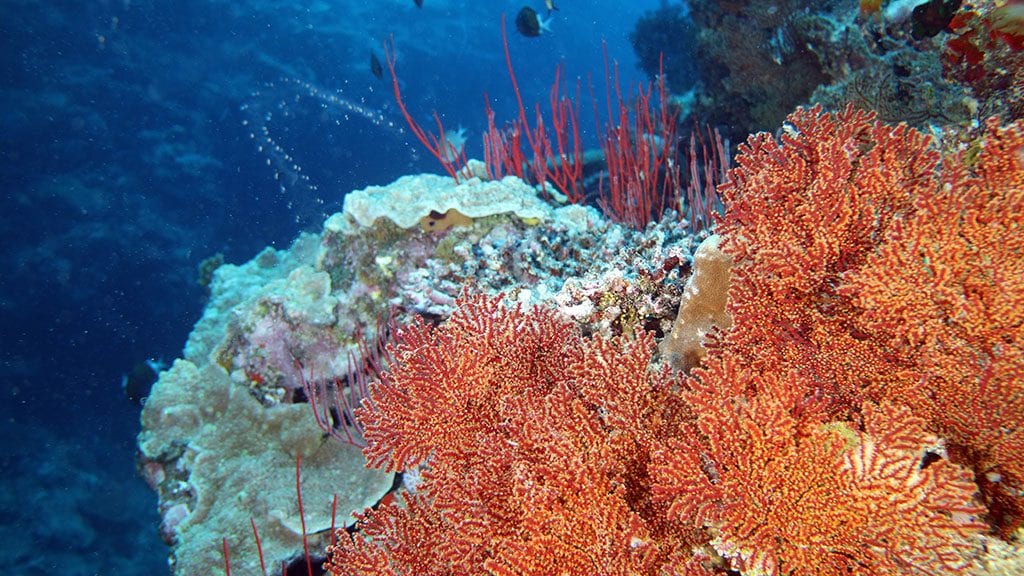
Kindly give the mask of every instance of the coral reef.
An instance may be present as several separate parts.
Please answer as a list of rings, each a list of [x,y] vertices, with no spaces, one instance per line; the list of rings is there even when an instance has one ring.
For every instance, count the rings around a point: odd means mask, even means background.
[[[501,200],[477,211],[467,206],[471,203],[486,204],[475,197],[482,186],[473,179],[455,186],[450,179],[421,175],[421,184],[439,187],[446,206],[461,205],[459,212],[473,217],[472,223],[454,227],[434,226],[424,234],[412,233],[391,224],[391,218],[374,219],[371,226],[361,226],[358,218],[346,212],[332,216],[325,224],[318,268],[328,272],[337,287],[349,286],[350,300],[383,300],[401,311],[447,317],[462,286],[468,283],[487,293],[514,291],[519,299],[532,301],[558,297],[562,307],[573,308],[575,320],[590,325],[613,323],[621,314],[603,315],[610,308],[627,301],[637,317],[670,317],[674,305],[653,302],[663,293],[670,295],[680,276],[665,274],[640,282],[641,272],[654,273],[662,263],[671,259],[688,260],[690,239],[671,217],[640,232],[611,222],[594,208],[577,205],[554,207],[540,203],[537,192],[512,176],[502,180],[499,185],[513,191],[499,197],[515,197],[514,201]],[[401,204],[406,196],[398,183],[374,191],[382,205]],[[413,227],[422,210],[418,210],[403,221]],[[440,206],[425,205],[426,214],[443,212]],[[517,206],[529,206],[529,212],[517,213]],[[621,293],[619,298],[608,295],[613,290]],[[493,189],[498,183],[491,182],[485,185]],[[618,284],[615,275],[626,280]],[[524,189],[533,195],[526,199]]]
[[[815,10],[808,10],[803,2],[789,1],[769,3],[696,1],[690,3],[690,18],[696,30],[695,64],[699,77],[668,77],[671,90],[678,94],[687,93],[697,81],[690,114],[698,120],[720,128],[730,140],[740,141],[751,133],[777,127],[794,107],[805,102],[820,85],[830,83],[862,65],[868,56],[868,49],[853,20],[856,14],[855,2],[840,0],[815,4]],[[644,35],[639,25],[650,30],[652,18],[668,18],[660,27],[677,26],[674,35],[688,35],[688,20],[663,9],[641,20],[632,39],[644,70],[658,69],[649,59],[663,52],[668,63],[685,56],[673,51],[677,43],[648,45],[673,34]]]
[[[380,321],[391,316],[399,326],[415,315],[439,319],[450,315],[459,291],[471,283],[478,291],[510,293],[520,303],[557,299],[563,317],[590,333],[632,333],[642,328],[667,330],[673,320],[690,247],[688,237],[673,218],[639,232],[608,221],[596,209],[575,205],[555,207],[542,203],[534,189],[514,178],[492,183],[472,179],[457,186],[449,179],[424,174],[370,190],[381,206],[404,206],[407,210],[388,210],[385,217],[361,218],[375,210],[346,203],[346,211],[329,217],[320,235],[303,234],[286,250],[266,249],[245,265],[222,264],[212,271],[209,301],[185,348],[185,356],[159,378],[143,413],[139,469],[161,497],[162,536],[172,547],[172,563],[177,574],[204,573],[220,559],[219,539],[228,538],[235,570],[245,570],[257,560],[249,520],[251,514],[260,531],[265,556],[275,562],[302,554],[295,499],[293,471],[297,455],[302,455],[307,529],[322,552],[331,518],[323,514],[337,491],[339,526],[350,511],[374,504],[391,486],[391,475],[363,470],[364,460],[353,446],[338,445],[318,427],[301,387],[307,380],[328,381],[343,393],[352,389],[350,355],[360,356],[360,343],[383,338]],[[417,225],[421,217],[443,210],[447,203],[474,216],[449,227],[443,218],[426,231]],[[411,193],[438,203],[406,201]]]
[[[976,1],[956,15],[950,25],[951,34],[946,40],[942,63],[947,77],[968,87],[982,116],[997,115],[1005,119],[1016,119],[1024,117],[1024,12],[1018,2]]]
[[[781,143],[764,134],[750,137],[721,192],[728,208],[719,228],[723,252],[733,259],[727,310],[733,325],[713,338],[703,361],[688,378],[651,365],[654,343],[650,333],[616,337],[588,336],[547,308],[506,307],[499,298],[465,295],[449,320],[435,328],[418,321],[400,332],[392,349],[396,363],[372,389],[373,405],[359,412],[369,445],[364,452],[371,464],[392,471],[418,469],[422,482],[399,501],[361,514],[357,534],[341,534],[327,565],[334,574],[476,573],[507,574],[630,574],[739,572],[743,574],[914,574],[1013,570],[985,553],[993,529],[1019,548],[1021,435],[1024,430],[1022,339],[1024,240],[1020,232],[1024,184],[1024,125],[989,121],[979,150],[941,157],[930,138],[906,126],[890,127],[850,106],[839,115],[804,108],[789,116]]]
[[[1021,11],[1011,3],[990,0],[968,3],[950,16],[951,3],[911,1],[877,3],[840,0],[816,5],[812,11],[798,2],[762,4],[751,2],[692,2],[689,13],[679,5],[662,7],[643,16],[630,36],[642,67],[652,77],[658,74],[660,59],[672,64],[693,54],[696,73],[667,73],[669,86],[683,110],[681,116],[720,127],[731,140],[742,141],[749,133],[776,128],[796,105],[820,104],[837,111],[849,104],[874,112],[884,122],[905,122],[923,131],[935,126],[975,127],[994,114],[1008,121],[1022,117],[1021,76],[1024,41]],[[927,20],[936,14],[923,4],[941,5],[939,21]],[[696,51],[680,39],[696,36]]]
[[[869,63],[836,79],[832,83],[818,87],[807,102],[823,105],[829,109],[838,110],[850,103],[861,109],[875,112],[880,120],[892,123],[905,122],[919,129],[927,129],[933,125],[967,126],[977,113],[977,103],[972,101],[967,90],[957,83],[946,81],[939,40],[926,41],[928,49],[924,50],[903,40],[897,41],[887,37],[871,38],[872,53]]]
[[[419,176],[354,194],[343,213],[329,217],[320,236],[304,235],[287,251],[266,250],[244,266],[222,265],[213,272],[210,304],[186,348],[186,357],[161,376],[143,413],[141,470],[161,496],[164,538],[173,546],[176,573],[202,573],[219,561],[218,539],[228,539],[241,569],[254,569],[257,556],[245,516],[261,527],[264,554],[278,562],[298,555],[305,530],[321,550],[335,536],[327,563],[333,574],[712,574],[905,574],[1012,570],[1024,515],[1024,235],[1024,124],[991,120],[962,144],[947,139],[943,150],[927,135],[905,125],[890,126],[851,105],[838,114],[803,108],[788,116],[778,140],[765,133],[749,137],[720,192],[727,211],[688,264],[691,240],[673,215],[640,231],[610,222],[592,207],[547,205],[523,181]],[[350,354],[360,354],[359,343],[388,337],[390,362],[355,415],[362,431],[363,452],[325,436],[298,390],[307,379],[330,380],[341,394],[355,394]],[[305,465],[306,518],[298,518],[290,471],[300,454]],[[329,526],[358,508],[355,528],[329,535]],[[406,474],[400,496],[384,498],[394,471]],[[387,335],[377,332],[385,316],[398,326]],[[325,514],[337,494],[340,519]],[[658,357],[655,339],[671,329]]]

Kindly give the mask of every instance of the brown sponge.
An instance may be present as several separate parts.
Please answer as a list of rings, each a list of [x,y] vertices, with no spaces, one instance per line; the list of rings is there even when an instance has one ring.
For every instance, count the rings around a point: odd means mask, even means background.
[[[673,368],[687,372],[699,364],[706,354],[703,338],[714,328],[727,329],[731,326],[731,319],[726,310],[726,303],[731,274],[732,258],[719,249],[721,236],[713,235],[703,241],[694,254],[693,271],[685,286],[676,320],[670,333],[661,344],[662,353]]]

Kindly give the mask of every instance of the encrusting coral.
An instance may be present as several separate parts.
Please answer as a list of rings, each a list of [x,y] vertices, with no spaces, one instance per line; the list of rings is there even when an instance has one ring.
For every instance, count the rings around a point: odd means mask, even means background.
[[[356,534],[340,533],[326,566],[334,574],[706,574],[734,570],[744,574],[917,574],[983,570],[981,532],[993,529],[1008,537],[1020,523],[1024,385],[1022,339],[1024,248],[1020,225],[1024,212],[1024,125],[990,121],[977,155],[939,156],[928,137],[911,129],[878,124],[871,115],[850,109],[834,115],[806,108],[790,116],[780,143],[766,135],[751,136],[721,192],[728,210],[718,230],[734,263],[727,309],[734,324],[713,336],[702,364],[688,377],[651,365],[654,338],[641,331],[635,339],[588,337],[548,308],[509,308],[498,298],[464,295],[451,319],[435,329],[419,322],[397,333],[393,366],[372,389],[373,406],[359,413],[369,445],[364,452],[371,464],[389,470],[423,469],[416,490],[361,516]]]
[[[351,524],[350,513],[376,502],[392,485],[391,475],[364,468],[360,454],[354,447],[324,439],[305,405],[292,404],[266,408],[243,387],[232,384],[223,368],[214,364],[198,366],[187,360],[178,360],[165,374],[147,401],[142,417],[145,428],[139,439],[142,472],[161,498],[161,534],[173,550],[173,574],[207,574],[223,561],[221,543],[226,541],[232,551],[236,573],[256,574],[261,554],[272,565],[289,559],[307,537],[312,546],[324,546],[330,539],[330,527]],[[301,515],[296,500],[294,469],[300,455],[304,466],[303,488],[306,508]],[[258,552],[249,521],[258,526],[261,539]]]

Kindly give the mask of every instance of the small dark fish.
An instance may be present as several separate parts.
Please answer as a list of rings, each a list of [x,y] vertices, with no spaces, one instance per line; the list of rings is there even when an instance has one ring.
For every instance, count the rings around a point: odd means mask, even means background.
[[[161,371],[168,367],[165,363],[155,360],[146,360],[136,364],[130,373],[122,376],[121,387],[128,399],[134,404],[141,407],[150,393],[152,387],[156,382]]]
[[[525,37],[536,37],[546,30],[545,22],[541,21],[536,11],[528,6],[524,6],[517,15],[515,22],[517,30]]]
[[[420,8],[422,8],[423,4],[423,0],[414,0],[415,5]]]
[[[375,77],[379,80],[383,80],[383,68],[381,63],[376,54],[371,52],[370,59],[370,70]]]
[[[962,4],[962,0],[930,0],[916,6],[912,12],[912,36],[918,40],[935,36],[947,28]]]

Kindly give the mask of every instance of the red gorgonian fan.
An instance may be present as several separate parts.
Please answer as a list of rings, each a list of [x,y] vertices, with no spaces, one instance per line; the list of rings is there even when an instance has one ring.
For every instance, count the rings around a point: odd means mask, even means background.
[[[856,419],[864,401],[904,405],[928,422],[928,430],[946,439],[951,460],[973,469],[989,509],[987,520],[1007,535],[1024,521],[1024,305],[1024,130],[1020,122],[1004,128],[992,118],[983,137],[971,150],[941,158],[930,138],[904,125],[892,127],[875,121],[873,115],[851,109],[828,115],[815,108],[792,113],[780,142],[762,134],[748,139],[727,184],[719,188],[729,209],[719,230],[727,237],[723,249],[735,258],[729,308],[735,325],[723,345],[747,367],[785,375],[788,386],[801,390],[801,410],[819,413],[819,419]]]
[[[975,518],[984,511],[972,500],[976,490],[971,472],[941,457],[942,444],[909,409],[888,404],[864,404],[862,425],[839,422],[820,423],[801,419],[790,388],[773,373],[756,374],[742,368],[729,354],[700,371],[704,384],[688,396],[704,440],[698,444],[675,441],[657,455],[656,494],[671,504],[670,516],[710,530],[712,547],[735,569],[744,574],[862,574],[947,573],[967,567],[973,545],[966,537],[986,527]],[[742,393],[752,382],[759,388],[756,394]]]
[[[650,499],[649,446],[684,428],[685,410],[673,389],[678,383],[666,373],[647,371],[654,345],[649,335],[634,342],[583,339],[575,328],[549,310],[508,308],[499,298],[464,296],[452,318],[436,329],[419,322],[397,333],[393,366],[371,390],[375,408],[359,413],[369,445],[364,451],[371,464],[396,471],[424,465],[420,487],[402,503],[384,505],[361,516],[359,535],[343,536],[332,550],[328,566],[334,574],[343,574],[655,574],[674,557],[686,557],[699,532],[667,518],[667,506]]]
[[[887,345],[886,356],[900,359],[900,366],[910,373],[901,386],[872,392],[905,404],[930,421],[933,429],[948,440],[952,456],[974,468],[989,508],[989,518],[1006,536],[1024,523],[1024,122],[1001,128],[993,118],[973,155],[963,153],[944,159],[941,181],[914,199],[913,215],[893,225],[862,268],[849,276],[843,290],[863,313],[856,318],[856,328],[874,333]]]

